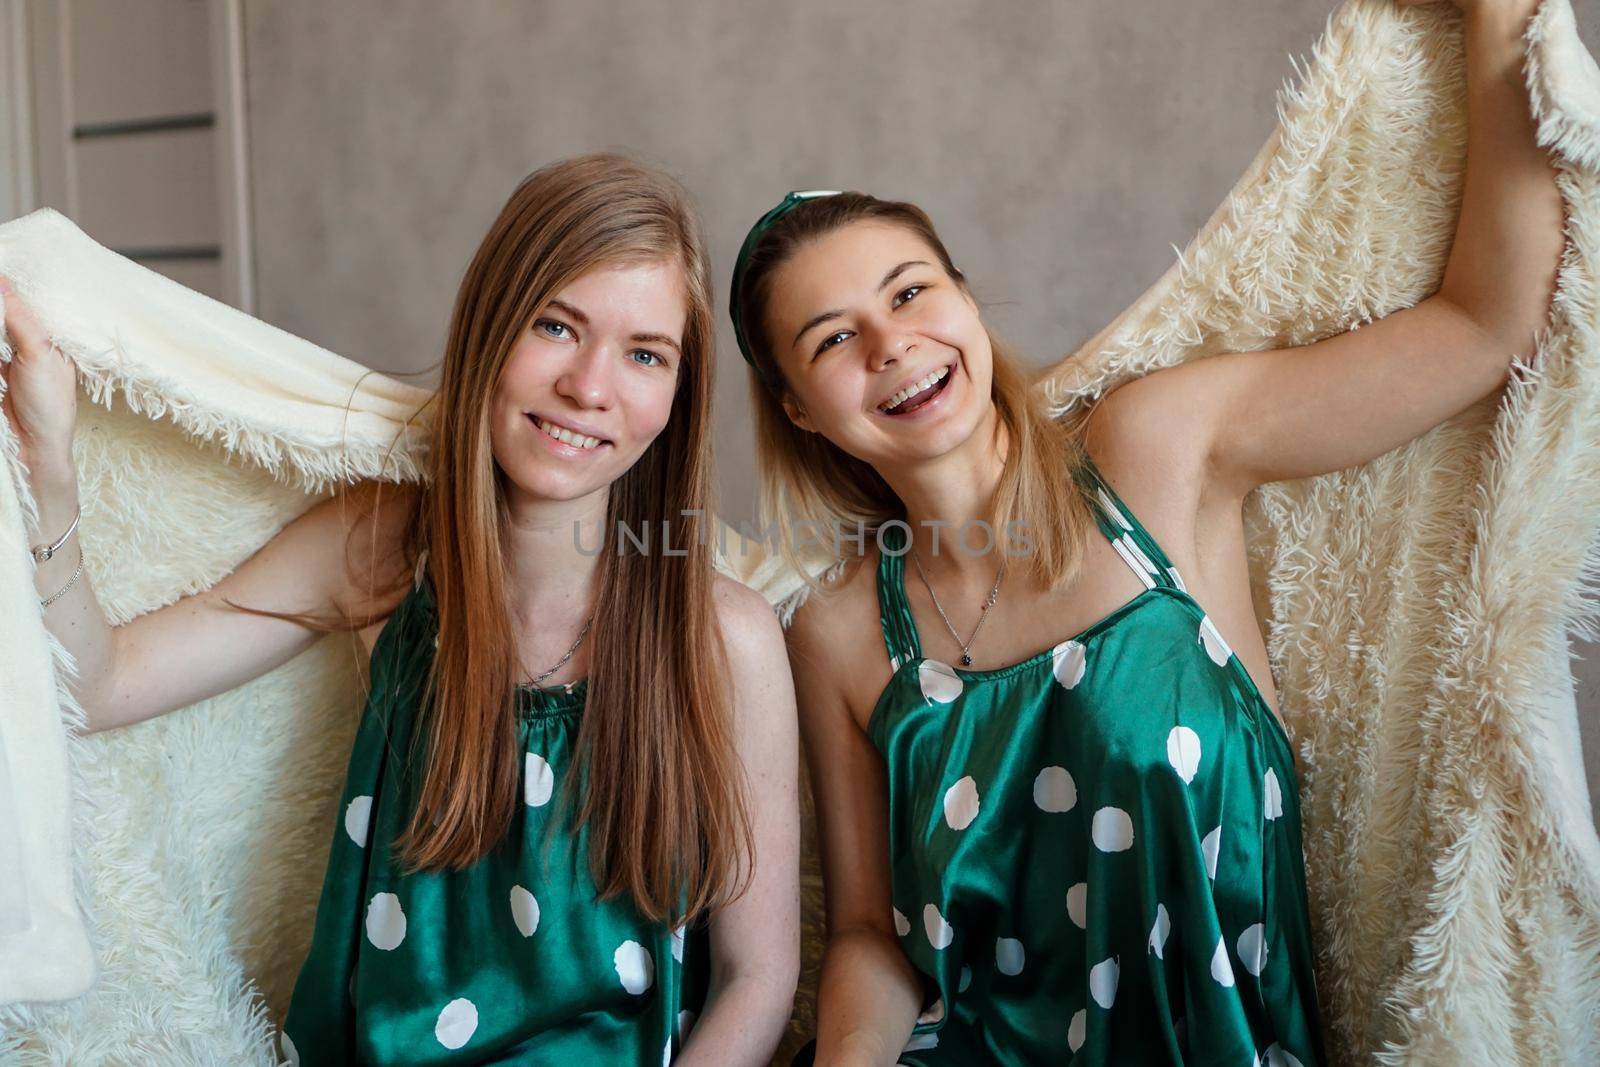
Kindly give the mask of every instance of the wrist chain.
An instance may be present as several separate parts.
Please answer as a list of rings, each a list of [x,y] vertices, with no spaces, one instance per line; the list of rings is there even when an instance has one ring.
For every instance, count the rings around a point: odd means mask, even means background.
[[[51,560],[78,528],[81,518],[81,505],[77,510],[72,521],[65,532],[52,543],[31,546],[30,553],[37,567]],[[80,580],[84,567],[83,553],[80,543],[77,564],[71,576],[63,587],[48,597],[41,599],[41,608],[47,607],[66,594]]]
[[[64,587],[50,596],[40,601],[42,609],[47,607],[66,594],[78,581],[82,574],[84,567],[83,553],[80,545],[76,568]]]

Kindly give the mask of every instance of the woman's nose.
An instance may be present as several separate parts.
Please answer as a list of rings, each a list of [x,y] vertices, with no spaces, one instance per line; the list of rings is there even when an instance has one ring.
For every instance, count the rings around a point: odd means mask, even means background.
[[[899,361],[915,346],[915,342],[909,332],[890,326],[886,326],[875,333],[871,346],[873,369],[880,369]]]
[[[602,346],[577,352],[557,382],[557,391],[581,406],[589,408],[598,408],[607,406],[611,398],[610,363]]]

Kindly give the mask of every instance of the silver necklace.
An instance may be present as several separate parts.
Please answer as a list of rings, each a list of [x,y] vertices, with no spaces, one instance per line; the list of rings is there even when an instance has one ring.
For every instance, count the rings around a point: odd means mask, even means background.
[[[589,631],[593,621],[592,614],[582,628],[577,638],[556,664],[533,678],[530,684],[537,689],[544,680],[552,675],[570,660]]]
[[[994,585],[985,602],[980,609],[980,617],[970,636],[964,641],[950,621],[931,585],[923,568],[914,546],[911,550],[912,558],[920,577],[941,617],[950,633],[962,650],[961,662],[963,666],[971,666],[972,662],[970,651],[989,612],[997,600],[999,589],[1005,572],[1006,560],[1003,555]]]

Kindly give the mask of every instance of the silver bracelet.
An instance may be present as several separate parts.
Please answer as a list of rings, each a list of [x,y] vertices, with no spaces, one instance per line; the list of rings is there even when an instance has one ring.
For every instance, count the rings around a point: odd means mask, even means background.
[[[77,566],[65,586],[50,596],[41,600],[41,607],[45,608],[66,594],[78,581],[83,571],[84,565],[83,554],[80,546]]]
[[[66,532],[51,545],[36,545],[31,547],[30,551],[36,563],[41,564],[51,559],[78,527],[81,517],[81,506],[80,506]]]

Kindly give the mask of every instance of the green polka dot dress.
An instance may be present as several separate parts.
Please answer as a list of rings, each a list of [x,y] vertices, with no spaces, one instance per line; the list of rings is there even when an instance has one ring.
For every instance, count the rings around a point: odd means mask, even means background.
[[[586,684],[516,691],[517,729],[523,753],[520,803],[507,836],[492,852],[463,872],[400,874],[391,846],[407,825],[421,782],[422,762],[407,758],[418,721],[418,699],[435,647],[436,624],[430,583],[423,579],[392,615],[373,650],[371,688],[355,742],[309,951],[297,981],[281,1038],[282,1054],[291,1065],[346,1064],[625,1064],[668,1064],[692,1025],[707,985],[707,944],[703,932],[670,929],[641,919],[627,898],[601,902],[588,871],[585,832],[573,832],[560,790],[574,763]]]
[[[901,1057],[904,1064],[1183,1064],[1310,1067],[1323,1061],[1316,1007],[1294,763],[1290,744],[1258,689],[1154,540],[1090,464],[1083,474],[1101,530],[1146,589],[1084,631],[1022,662],[991,670],[963,670],[925,657],[904,591],[904,524],[886,526],[877,578],[882,623],[894,674],[874,709],[868,732],[887,764],[894,923],[908,958],[938,992]]]

